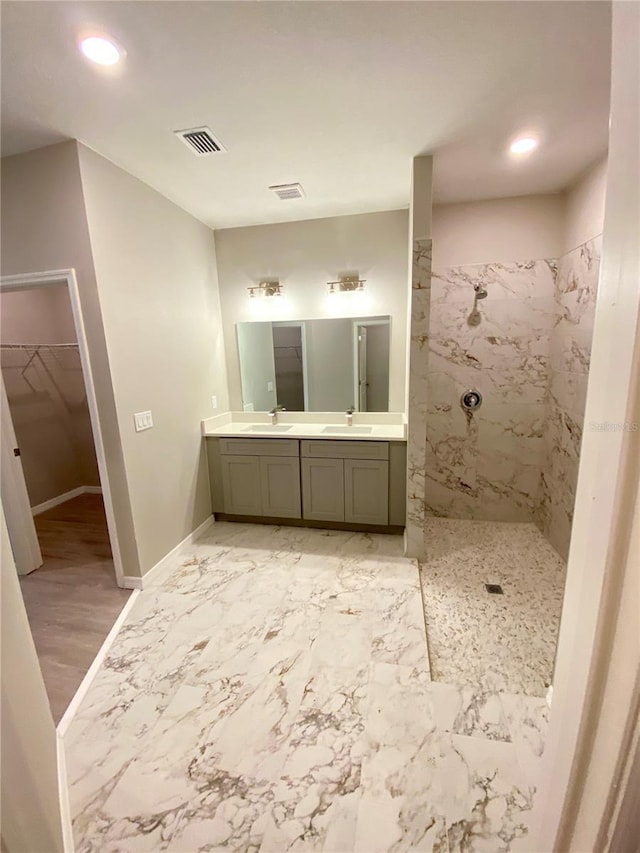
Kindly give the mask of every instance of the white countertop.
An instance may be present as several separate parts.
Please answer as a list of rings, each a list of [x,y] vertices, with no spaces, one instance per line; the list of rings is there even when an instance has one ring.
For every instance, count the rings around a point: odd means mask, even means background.
[[[257,438],[332,439],[406,441],[406,427],[404,415],[400,413],[354,413],[352,427],[347,426],[345,413],[309,413],[279,412],[276,426],[271,425],[271,416],[267,413],[228,412],[202,421],[201,426],[203,436]]]

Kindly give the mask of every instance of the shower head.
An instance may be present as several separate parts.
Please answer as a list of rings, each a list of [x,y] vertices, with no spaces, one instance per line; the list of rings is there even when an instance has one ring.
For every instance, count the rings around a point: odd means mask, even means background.
[[[482,299],[486,298],[488,294],[487,290],[483,288],[480,284],[475,284],[474,287],[475,295],[476,299]]]

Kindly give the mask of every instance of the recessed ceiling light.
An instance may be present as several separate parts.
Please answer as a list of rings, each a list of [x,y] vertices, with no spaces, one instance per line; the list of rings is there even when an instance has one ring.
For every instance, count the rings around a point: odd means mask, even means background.
[[[121,59],[121,50],[111,39],[100,36],[89,36],[81,40],[80,44],[80,48],[83,54],[91,61],[97,64],[108,66],[116,64]]]
[[[539,141],[534,137],[528,136],[518,138],[511,143],[510,148],[510,153],[517,155],[521,155],[530,153],[538,147]]]

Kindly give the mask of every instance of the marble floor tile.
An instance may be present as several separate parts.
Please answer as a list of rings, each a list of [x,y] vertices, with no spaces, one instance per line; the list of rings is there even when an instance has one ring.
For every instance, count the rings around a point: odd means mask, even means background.
[[[456,734],[481,737],[492,740],[511,742],[511,734],[505,709],[502,703],[500,694],[483,692],[471,685],[450,684],[434,681],[429,688],[433,701],[435,721],[438,729]]]
[[[549,709],[546,699],[521,695],[502,694],[499,698],[504,712],[504,716],[522,769],[528,775],[531,785],[537,789],[540,778],[541,763],[548,726],[548,719]]]
[[[507,850],[524,834],[544,742],[546,719],[541,702],[512,690],[500,694],[480,681],[432,682],[417,562],[403,558],[401,537],[266,526],[217,523],[178,556],[137,600],[64,737],[76,849],[85,853],[143,851],[269,853],[299,851],[333,852]],[[494,545],[502,553],[508,546],[508,537],[473,528],[466,555],[452,576],[458,579],[473,552]],[[433,550],[442,564],[433,567],[434,582],[447,567],[456,529],[444,526]],[[450,593],[443,588],[432,600],[445,607]],[[532,534],[525,532],[522,552],[527,553]]]
[[[482,702],[475,701],[470,688],[433,683],[408,668],[381,664],[374,667],[370,688],[371,698],[365,734],[367,746],[362,771],[362,789],[355,849],[359,851],[410,851],[507,850],[527,833],[534,792],[529,773],[521,765],[507,725],[507,717],[498,695],[482,696]],[[520,735],[514,710],[511,717],[516,734]],[[465,719],[460,710],[477,712]],[[456,729],[471,732],[473,736],[453,733]]]
[[[420,567],[431,666],[434,680],[450,683],[474,685],[487,693],[505,692],[543,697],[551,680],[564,591],[566,565],[534,524],[428,518],[425,528],[427,558]],[[501,584],[504,595],[489,595],[485,589],[485,583]]]
[[[371,626],[364,611],[332,602],[332,606],[325,611],[319,628],[318,635],[313,647],[313,663],[316,668],[336,666],[356,666],[364,660],[370,660],[372,641]]]
[[[449,743],[445,739],[437,746],[441,771],[445,780],[443,784],[449,849],[490,853],[512,850],[512,845],[527,835],[533,802],[534,790],[519,764],[513,744],[493,742],[479,738],[451,735]]]
[[[364,735],[369,675],[369,665],[354,667],[334,667],[315,670],[306,685],[303,699],[286,748],[283,769],[275,788],[272,809],[267,822],[261,851],[275,853],[291,850],[337,851],[353,849],[360,789],[361,765],[365,747]]]

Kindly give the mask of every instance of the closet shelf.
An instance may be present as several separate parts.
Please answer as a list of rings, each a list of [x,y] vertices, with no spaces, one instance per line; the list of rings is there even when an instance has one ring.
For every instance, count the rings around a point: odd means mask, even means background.
[[[25,349],[29,350],[48,349],[78,349],[78,343],[46,344],[13,343],[12,343],[0,343],[0,349]]]

